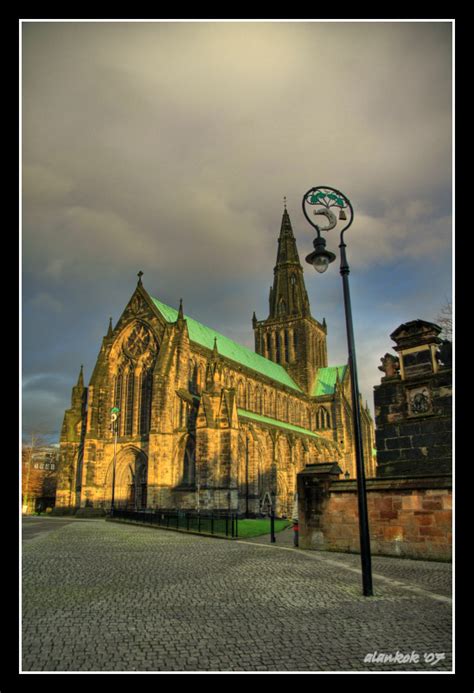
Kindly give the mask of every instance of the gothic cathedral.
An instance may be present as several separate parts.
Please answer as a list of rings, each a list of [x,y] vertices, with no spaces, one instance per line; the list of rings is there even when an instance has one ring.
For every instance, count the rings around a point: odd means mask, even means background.
[[[184,314],[181,302],[178,311],[150,295],[143,286],[140,272],[137,287],[114,329],[110,322],[89,385],[85,388],[82,367],[76,387],[72,389],[71,409],[66,410],[60,438],[60,461],[56,506],[64,508],[92,507],[107,510],[111,505],[114,450],[115,462],[114,498],[116,507],[139,509],[181,509],[220,510],[251,514],[260,513],[268,494],[275,494],[277,516],[291,516],[296,492],[296,475],[308,463],[337,461],[347,477],[355,478],[355,456],[352,427],[350,381],[347,365],[328,367],[326,340],[328,326],[312,317],[290,218],[285,207],[278,242],[277,260],[269,300],[269,316],[261,321],[253,314],[254,352]],[[361,406],[366,476],[375,476],[374,427],[368,408]],[[111,425],[111,411],[115,407],[119,410],[115,433]]]

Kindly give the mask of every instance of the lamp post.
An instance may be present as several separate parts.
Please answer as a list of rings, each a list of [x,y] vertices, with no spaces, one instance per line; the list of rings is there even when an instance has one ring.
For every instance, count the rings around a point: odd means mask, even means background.
[[[356,456],[359,526],[362,572],[363,595],[373,596],[370,544],[362,438],[357,368],[351,304],[348,275],[350,271],[346,254],[346,246],[343,235],[353,222],[354,212],[350,200],[337,189],[327,186],[312,187],[304,194],[302,204],[303,212],[307,220],[317,230],[317,237],[313,240],[314,251],[304,259],[320,273],[325,272],[329,264],[336,259],[336,254],[326,250],[326,241],[321,236],[321,231],[329,231],[337,227],[339,221],[346,222],[340,233],[340,254],[341,258],[340,273],[342,277],[351,384],[353,420]],[[328,223],[324,228],[312,221],[311,211],[313,216],[326,218]],[[336,216],[333,210],[339,211],[339,220]],[[350,215],[348,220],[347,211]]]
[[[114,452],[113,459],[112,482],[111,511],[111,516],[112,518],[114,513],[115,507],[115,483],[116,461],[116,453],[118,430],[118,418],[121,410],[117,407],[113,407],[111,410],[111,421],[112,429],[114,433]]]
[[[270,539],[271,543],[276,543],[275,532],[275,518],[276,498],[276,494],[273,490],[271,493],[271,504],[270,527]]]
[[[246,496],[245,517],[248,518],[249,516],[249,458],[248,460],[249,453],[248,436],[246,436],[246,461],[245,472],[246,492]]]

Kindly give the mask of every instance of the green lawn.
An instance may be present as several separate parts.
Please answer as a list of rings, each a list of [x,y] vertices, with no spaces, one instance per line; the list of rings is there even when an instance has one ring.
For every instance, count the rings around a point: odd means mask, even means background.
[[[270,533],[270,519],[265,518],[263,519],[239,519],[238,524],[238,537],[241,538],[258,536]],[[292,523],[287,520],[275,520],[275,533],[279,532],[287,527],[291,526]]]

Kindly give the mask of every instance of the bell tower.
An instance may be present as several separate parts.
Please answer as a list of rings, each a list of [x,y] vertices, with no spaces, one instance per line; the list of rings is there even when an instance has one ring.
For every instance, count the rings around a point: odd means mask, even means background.
[[[292,227],[285,200],[285,204],[281,224],[273,283],[269,296],[269,315],[267,319],[258,322],[254,312],[253,323],[256,352],[269,359],[282,365],[305,392],[310,394],[318,368],[327,366],[327,353],[326,340],[327,330],[325,320],[321,324],[311,316],[310,306]]]

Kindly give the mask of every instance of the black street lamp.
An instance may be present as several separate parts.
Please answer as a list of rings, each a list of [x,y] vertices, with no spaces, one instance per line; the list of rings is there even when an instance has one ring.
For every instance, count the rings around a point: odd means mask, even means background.
[[[112,481],[112,490],[111,501],[110,514],[112,518],[115,510],[115,485],[116,463],[116,450],[117,446],[118,426],[118,418],[120,414],[120,409],[117,407],[113,407],[111,410],[111,424],[112,430],[114,434],[114,449],[113,458]]]
[[[270,527],[270,539],[271,543],[276,543],[275,532],[275,521],[276,499],[276,495],[275,490],[271,492]]]
[[[344,233],[352,223],[354,216],[353,208],[348,198],[338,190],[328,186],[317,186],[307,191],[303,197],[302,205],[304,214],[307,220],[317,231],[317,236],[313,243],[315,250],[304,259],[320,273],[325,272],[329,264],[336,259],[336,254],[326,250],[326,241],[321,236],[321,231],[330,231],[338,226],[338,221],[347,222],[340,232],[340,253],[341,257],[340,272],[342,276],[345,313],[351,383],[353,420],[355,441],[358,499],[360,545],[361,553],[363,595],[373,596],[370,544],[362,437],[355,345],[348,275],[350,271],[345,250]],[[328,225],[322,227],[314,222],[310,215],[311,211],[313,216],[325,217],[328,221]],[[339,211],[339,220],[334,212]],[[349,221],[346,212],[350,213]]]
[[[246,490],[245,505],[246,509],[245,510],[245,517],[248,518],[249,516],[249,443],[248,434],[246,437],[246,455],[245,476]]]

